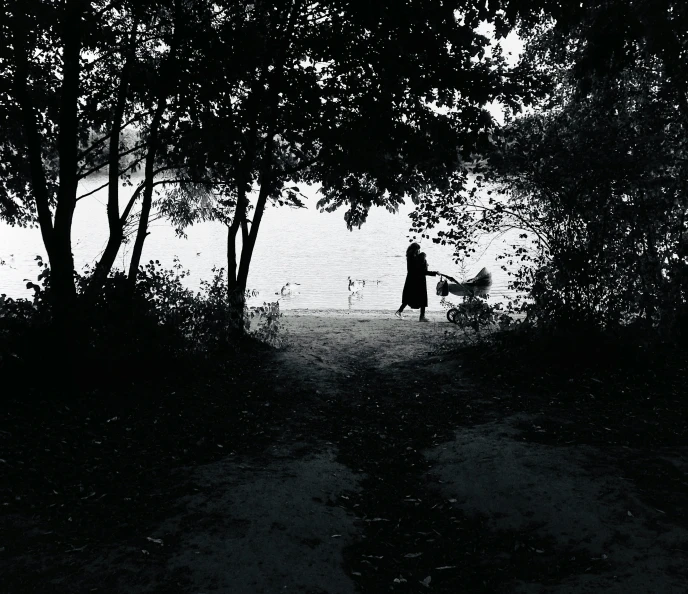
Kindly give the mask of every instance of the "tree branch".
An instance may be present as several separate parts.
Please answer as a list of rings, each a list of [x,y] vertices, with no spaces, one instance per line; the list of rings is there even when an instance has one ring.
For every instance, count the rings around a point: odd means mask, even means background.
[[[77,198],[77,201],[87,197],[108,186],[110,182],[108,181],[103,184],[97,188],[82,195]],[[132,163],[118,174],[120,176],[127,172],[129,170],[137,165],[142,159],[137,160]]]
[[[79,154],[79,159],[82,160],[89,154],[99,146],[105,143],[110,137],[112,133],[111,129],[107,134],[97,139],[86,149]],[[149,109],[142,112],[139,112],[129,120],[121,125],[119,131],[123,130],[132,123],[141,119],[152,112]]]
[[[126,223],[134,204],[144,187],[144,183],[140,183],[132,195],[123,212],[120,218],[120,222],[123,227]]]
[[[316,163],[320,158],[322,151],[319,151],[318,155],[304,162],[300,163],[296,166],[283,169],[275,173],[279,177],[283,177],[292,175],[305,169]]]
[[[17,22],[14,32],[14,47],[17,64],[14,83],[19,106],[20,106],[26,136],[27,148],[33,193],[40,227],[44,243],[50,256],[52,248],[53,225],[46,176],[42,160],[42,146],[32,99],[27,86],[27,82],[29,78],[28,59],[28,50],[26,46],[26,15],[24,11],[19,11],[17,15]]]
[[[87,171],[80,173],[78,177],[79,180],[84,179],[89,176],[105,167],[109,165],[109,162],[104,162],[92,168]],[[136,151],[145,146],[145,143],[141,143],[124,152],[120,153],[119,158],[123,157]],[[128,167],[118,173],[118,175],[121,175],[139,163],[144,160],[145,157],[140,157],[132,162]]]
[[[545,235],[543,235],[543,231],[536,226],[531,222],[527,218],[515,211],[504,208],[499,211],[520,221],[523,226],[513,226],[516,228],[520,228],[534,233],[538,238],[538,239],[544,243],[549,251],[550,247],[549,238]],[[469,206],[478,212],[498,212],[496,209],[474,204]]]

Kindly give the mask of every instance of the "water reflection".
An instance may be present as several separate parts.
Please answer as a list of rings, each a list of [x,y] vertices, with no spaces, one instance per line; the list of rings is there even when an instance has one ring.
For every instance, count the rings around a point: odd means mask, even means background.
[[[349,294],[348,299],[348,310],[355,309],[356,307],[363,298],[363,293],[359,291],[360,292],[354,292]]]

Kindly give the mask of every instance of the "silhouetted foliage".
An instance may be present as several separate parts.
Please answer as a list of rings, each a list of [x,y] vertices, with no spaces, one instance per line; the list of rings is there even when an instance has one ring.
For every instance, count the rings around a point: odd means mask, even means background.
[[[224,1],[108,2],[80,0],[57,5],[43,0],[11,1],[4,6],[0,112],[10,134],[2,144],[1,217],[14,224],[39,224],[51,265],[54,312],[68,326],[75,313],[76,292],[71,244],[71,221],[80,196],[76,192],[81,179],[106,171],[108,242],[83,295],[96,301],[129,230],[137,227],[127,279],[130,293],[134,289],[156,189],[165,194],[156,204],[180,226],[202,219],[217,218],[228,225],[227,289],[238,296],[240,305],[265,204],[302,206],[299,183],[320,183],[324,197],[318,207],[329,210],[344,207],[349,228],[363,224],[369,208],[381,205],[394,212],[405,197],[418,201],[422,193],[446,187],[446,180],[472,153],[486,149],[493,123],[485,104],[495,99],[515,109],[533,99],[539,89],[528,68],[509,69],[500,54],[487,52],[490,40],[475,30],[483,22],[493,23],[498,36],[505,35],[530,9],[517,2],[425,2],[421,4],[386,2],[366,6],[348,2],[314,3],[297,0],[246,4]],[[126,205],[119,204],[119,182],[134,183],[132,174],[143,171]],[[241,254],[236,253],[236,238],[242,237]]]
[[[66,354],[59,351],[60,341],[53,325],[50,269],[37,257],[40,273],[37,281],[28,283],[34,290],[33,300],[0,297],[0,372],[8,384],[27,375],[39,360],[46,371],[32,386],[40,391],[45,387],[65,384],[79,394],[86,388],[97,386],[105,380],[111,384],[126,384],[151,375],[159,364],[168,367],[177,361],[184,366],[193,366],[195,362],[219,356],[234,358],[241,348],[260,348],[264,345],[281,346],[283,339],[279,331],[280,315],[277,305],[266,304],[239,312],[229,307],[224,269],[214,269],[212,281],[202,281],[200,290],[195,292],[183,285],[188,273],[177,260],[173,269],[163,269],[159,262],[151,261],[140,269],[134,293],[129,290],[126,276],[119,271],[107,278],[95,301],[80,301],[79,315],[70,328],[74,351]],[[88,269],[76,278],[77,291],[81,292],[89,286],[92,271]],[[68,363],[75,360],[79,362],[75,371]],[[237,333],[237,326],[244,326],[245,332]]]
[[[686,117],[664,54],[650,41],[658,34],[653,28],[633,29],[624,19],[641,18],[627,10],[609,32],[613,1],[580,13],[577,27],[558,21],[533,31],[523,58],[550,80],[550,92],[534,112],[510,120],[499,135],[495,134],[489,160],[476,161],[472,173],[473,188],[466,193],[466,204],[457,208],[448,197],[440,197],[433,207],[451,228],[437,232],[436,241],[453,243],[458,257],[470,256],[474,240],[482,234],[518,230],[522,233],[503,257],[513,275],[513,286],[529,297],[524,307],[532,321],[546,327],[579,331],[637,323],[678,334],[685,318],[688,293],[686,171]],[[605,32],[620,54],[591,48],[595,38]],[[421,225],[431,220],[432,208],[419,219]],[[676,35],[675,22],[670,33]]]

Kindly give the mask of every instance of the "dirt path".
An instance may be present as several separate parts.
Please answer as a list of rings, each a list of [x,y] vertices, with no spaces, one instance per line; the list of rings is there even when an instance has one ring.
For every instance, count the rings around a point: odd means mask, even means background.
[[[342,506],[355,514],[360,532],[356,542],[345,551],[346,569],[364,592],[399,591],[572,592],[686,592],[688,535],[683,518],[670,516],[646,503],[640,490],[615,463],[614,453],[575,443],[554,446],[537,443],[526,436],[538,429],[536,416],[523,414],[504,415],[482,388],[467,381],[459,362],[436,352],[436,346],[445,340],[447,325],[436,313],[433,324],[419,324],[413,318],[401,321],[369,314],[341,317],[295,317],[287,319],[295,347],[279,357],[291,381],[318,388],[334,410],[331,436],[339,451],[339,460],[361,475],[358,491]],[[677,465],[686,460],[685,450],[670,458]]]
[[[686,593],[688,534],[685,518],[650,505],[637,483],[627,477],[614,452],[571,441],[554,445],[538,441],[540,417],[524,413],[505,414],[500,401],[514,395],[497,395],[467,380],[461,362],[438,351],[450,326],[436,313],[429,324],[373,313],[292,312],[283,319],[291,347],[272,355],[265,368],[272,391],[255,395],[255,407],[278,408],[267,449],[258,453],[228,451],[226,457],[202,466],[179,468],[160,483],[174,486],[156,517],[142,523],[135,538],[103,540],[103,546],[70,550],[55,558],[22,557],[23,569],[43,572],[46,587],[35,591],[68,592],[166,592],[256,594],[291,592],[339,594],[358,592],[537,592]],[[686,450],[662,453],[685,477]],[[7,592],[24,592],[19,585]],[[40,524],[29,528],[40,534]]]

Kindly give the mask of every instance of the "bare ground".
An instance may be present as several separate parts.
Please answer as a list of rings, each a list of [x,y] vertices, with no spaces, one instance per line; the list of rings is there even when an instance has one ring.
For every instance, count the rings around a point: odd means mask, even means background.
[[[39,502],[21,506],[21,485],[11,491],[18,500],[4,502],[0,551],[1,592],[180,592],[275,593],[422,592],[683,593],[688,591],[687,458],[685,442],[643,442],[642,422],[633,439],[626,439],[619,428],[632,413],[604,416],[579,403],[570,410],[554,394],[528,395],[501,387],[497,390],[467,372],[465,360],[442,350],[455,331],[439,314],[431,314],[432,323],[420,324],[411,313],[403,321],[375,312],[292,312],[283,319],[290,347],[268,355],[257,384],[244,385],[241,400],[230,386],[211,386],[219,398],[246,401],[246,409],[231,410],[232,421],[221,431],[196,432],[174,464],[144,468],[126,483],[92,495],[86,486],[77,509],[57,498],[50,513]],[[214,417],[231,414],[218,405]],[[106,426],[128,423],[123,416]]]

